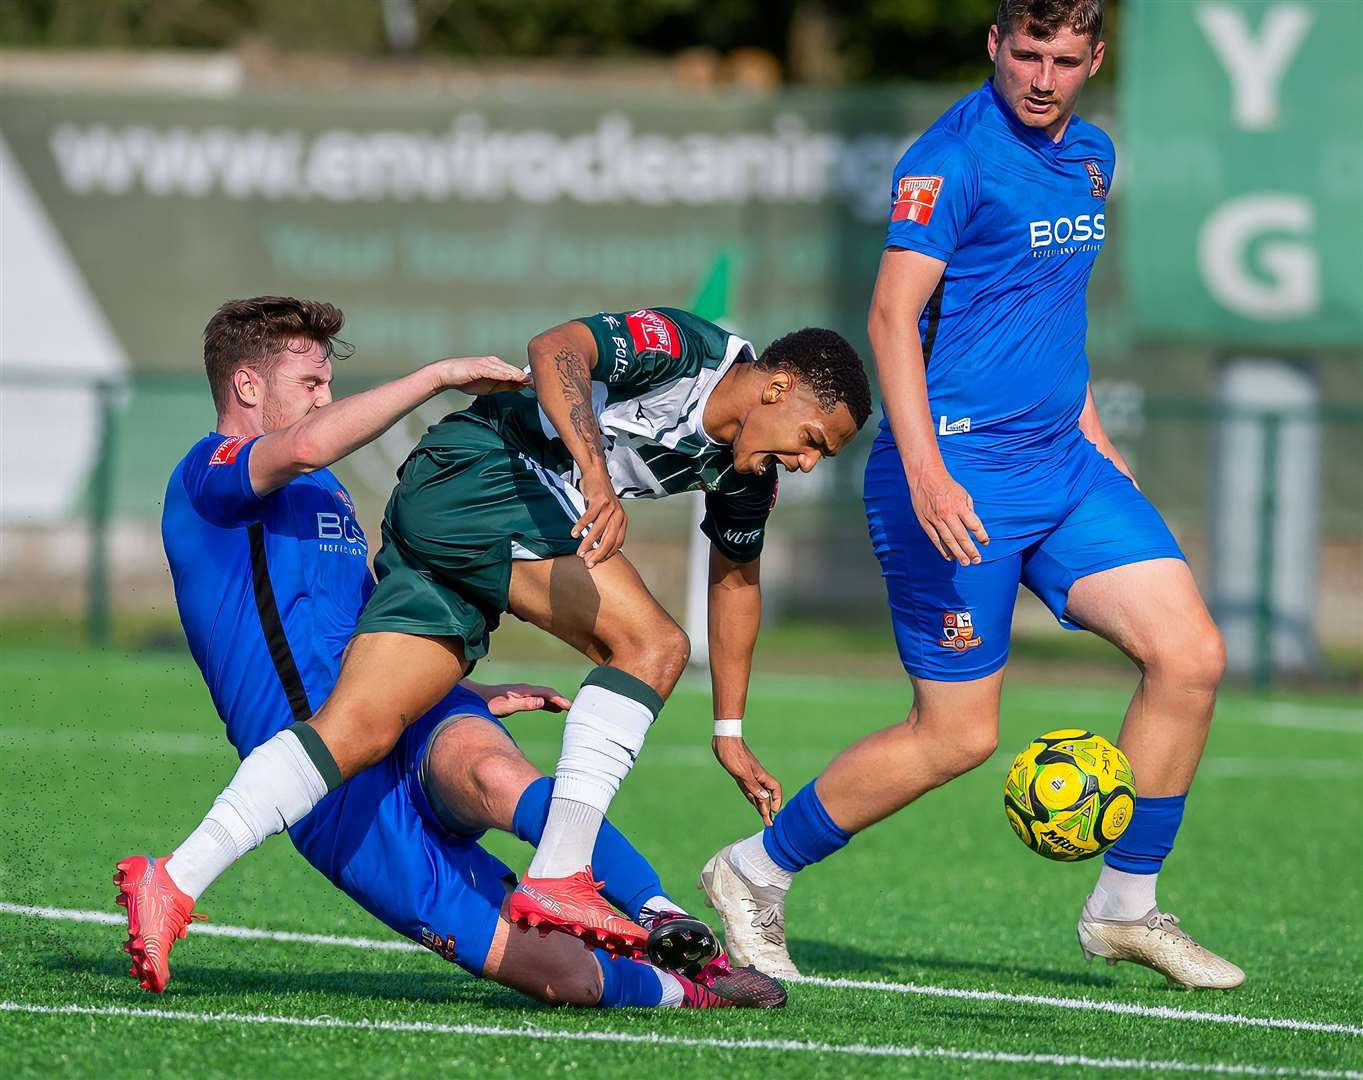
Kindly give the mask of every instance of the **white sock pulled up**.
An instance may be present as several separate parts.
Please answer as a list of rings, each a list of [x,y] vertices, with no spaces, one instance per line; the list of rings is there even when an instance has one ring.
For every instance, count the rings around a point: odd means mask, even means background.
[[[731,861],[743,876],[758,886],[788,890],[793,880],[793,873],[777,865],[769,856],[763,842],[763,830],[734,844],[731,850]]]
[[[218,796],[202,822],[174,852],[165,869],[177,887],[197,901],[202,892],[236,860],[305,816],[341,780],[339,769],[313,728],[297,723],[258,746],[241,763],[231,781]]]
[[[1141,918],[1157,906],[1156,889],[1158,874],[1132,874],[1104,865],[1085,906],[1086,913],[1096,918],[1113,921],[1133,921]]]
[[[660,696],[646,683],[618,669],[599,667],[587,676],[566,718],[561,755],[556,768],[554,790],[544,831],[527,874],[537,878],[567,877],[587,867],[601,823],[623,779],[629,773],[643,745],[644,739],[663,702]]]

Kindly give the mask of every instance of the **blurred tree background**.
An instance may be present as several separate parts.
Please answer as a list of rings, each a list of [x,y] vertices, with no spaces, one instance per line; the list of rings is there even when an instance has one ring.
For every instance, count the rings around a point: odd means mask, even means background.
[[[997,0],[668,0],[5,0],[0,5],[0,43],[12,47],[91,48],[231,48],[255,41],[282,51],[332,51],[373,56],[397,53],[462,60],[479,59],[638,60],[698,53],[719,56],[746,55],[751,63],[768,63],[776,80],[827,85],[868,81],[975,79],[988,72],[983,43]],[[1116,3],[1108,0],[1108,37],[1112,37]]]

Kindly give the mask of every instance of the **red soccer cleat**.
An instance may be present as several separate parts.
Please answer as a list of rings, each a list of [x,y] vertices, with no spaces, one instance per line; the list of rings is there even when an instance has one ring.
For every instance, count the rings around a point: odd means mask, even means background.
[[[787,993],[780,983],[753,967],[733,969],[722,952],[717,959],[708,965],[693,979],[677,976],[683,987],[682,1008],[706,1009],[732,1007],[763,1008],[781,1008],[787,1004]]]
[[[115,901],[128,912],[128,939],[122,947],[133,960],[129,973],[137,978],[143,988],[155,993],[163,992],[171,978],[167,960],[174,942],[184,936],[190,922],[205,917],[193,912],[194,900],[176,886],[164,868],[169,857],[159,860],[140,855],[129,857],[118,863],[113,882],[120,887]]]
[[[584,941],[587,947],[600,947],[618,957],[639,958],[644,955],[648,936],[644,929],[615,910],[601,895],[602,882],[594,881],[589,867],[566,878],[524,878],[510,896],[509,919],[523,929],[536,928],[543,937],[553,931],[568,933]]]

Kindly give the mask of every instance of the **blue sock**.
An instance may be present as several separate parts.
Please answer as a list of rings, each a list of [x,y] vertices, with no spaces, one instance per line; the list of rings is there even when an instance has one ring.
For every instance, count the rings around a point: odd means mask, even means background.
[[[768,855],[776,865],[792,873],[823,859],[844,847],[852,835],[837,825],[828,814],[815,789],[815,782],[811,781],[786,803],[775,819],[773,826],[763,832],[763,845]]]
[[[591,865],[593,874],[605,883],[603,892],[610,903],[637,921],[641,909],[648,900],[664,893],[656,870],[609,821],[605,820],[600,827],[593,852]],[[546,776],[533,781],[521,795],[513,815],[513,833],[520,839],[533,845],[539,842],[547,820],[554,784],[553,778]]]
[[[639,961],[627,959],[612,960],[604,950],[598,949],[594,951],[602,971],[603,985],[598,1007],[657,1007],[662,1000],[663,988],[658,971],[648,964]]]
[[[1171,850],[1183,817],[1186,794],[1156,798],[1137,797],[1131,822],[1116,844],[1105,854],[1105,863],[1115,869],[1132,874],[1157,874]]]

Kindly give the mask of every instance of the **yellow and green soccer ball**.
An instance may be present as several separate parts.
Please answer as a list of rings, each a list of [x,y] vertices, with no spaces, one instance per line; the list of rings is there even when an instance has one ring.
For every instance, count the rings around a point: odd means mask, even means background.
[[[1057,861],[1078,861],[1100,855],[1113,845],[1127,828],[1134,812],[1135,786],[1132,770],[1124,754],[1106,739],[1082,728],[1051,731],[1036,738],[1014,759],[1004,783],[1004,809],[1011,827],[1024,844],[1039,854]]]

